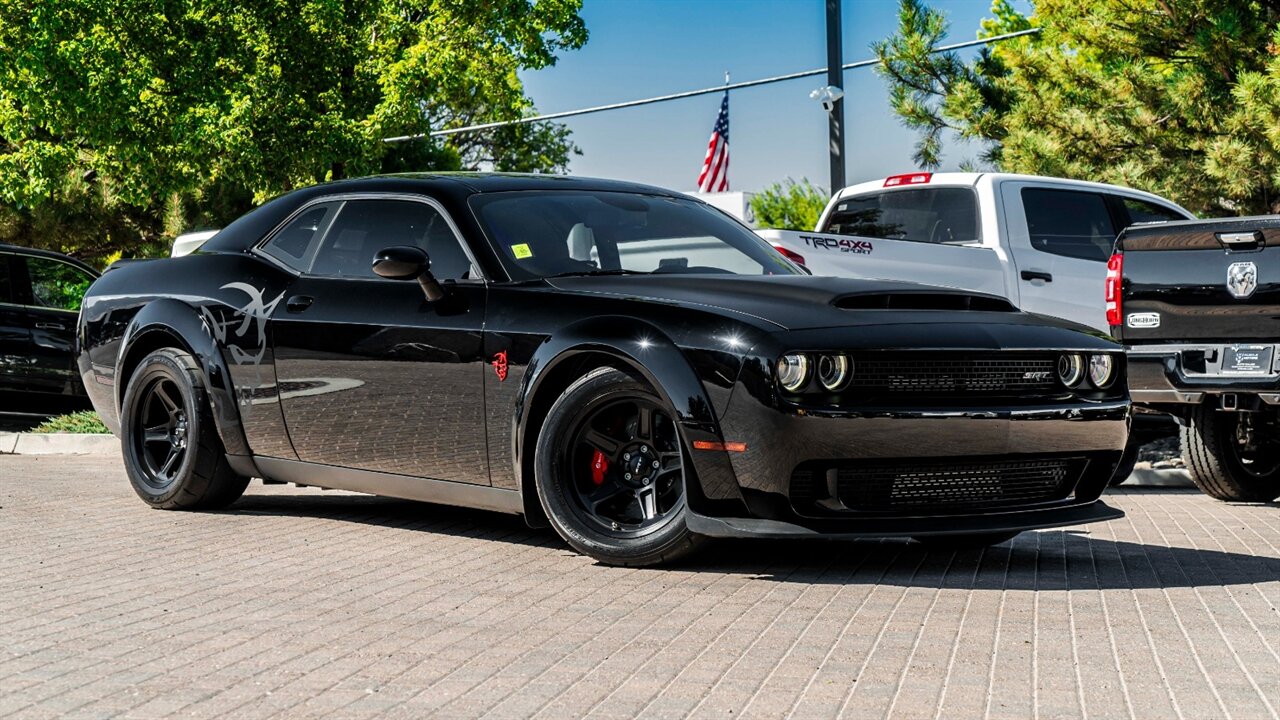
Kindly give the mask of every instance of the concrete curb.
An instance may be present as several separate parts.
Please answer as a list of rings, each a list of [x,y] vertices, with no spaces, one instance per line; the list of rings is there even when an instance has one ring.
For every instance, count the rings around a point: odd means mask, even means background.
[[[119,453],[119,441],[115,436],[106,434],[48,433],[0,433],[0,454],[41,455],[74,454],[107,455]]]
[[[1120,487],[1157,487],[1180,488],[1196,488],[1187,470],[1179,468],[1153,469],[1149,468],[1136,468],[1133,472]]]

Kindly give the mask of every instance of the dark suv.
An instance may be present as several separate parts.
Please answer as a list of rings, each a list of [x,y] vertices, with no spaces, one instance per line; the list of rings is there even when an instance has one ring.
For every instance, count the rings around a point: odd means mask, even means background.
[[[99,274],[84,263],[62,254],[0,244],[0,412],[54,413],[90,407],[75,366],[73,354],[77,315],[84,292]]]

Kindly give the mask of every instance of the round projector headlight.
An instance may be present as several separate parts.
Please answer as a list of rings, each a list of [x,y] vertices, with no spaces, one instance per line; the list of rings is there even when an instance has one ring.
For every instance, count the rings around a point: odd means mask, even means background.
[[[798,392],[808,383],[810,364],[808,357],[802,354],[788,354],[779,359],[776,366],[778,381],[782,388],[790,392]]]
[[[832,392],[837,392],[844,389],[848,384],[851,377],[852,362],[846,355],[840,354],[833,355],[821,355],[817,362],[817,376],[823,388]]]
[[[1106,388],[1112,381],[1114,377],[1114,365],[1112,357],[1106,354],[1090,355],[1089,362],[1089,378],[1092,385],[1099,389]]]
[[[1083,357],[1078,354],[1065,354],[1059,357],[1058,366],[1058,375],[1061,382],[1068,387],[1073,387],[1079,384],[1083,378],[1085,370]]]

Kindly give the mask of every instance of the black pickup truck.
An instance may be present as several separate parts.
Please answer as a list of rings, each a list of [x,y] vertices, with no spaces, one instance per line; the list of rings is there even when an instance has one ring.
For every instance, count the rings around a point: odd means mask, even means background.
[[[1106,285],[1107,320],[1113,335],[1128,347],[1130,391],[1134,405],[1173,414],[1180,420],[1182,456],[1198,488],[1221,500],[1267,502],[1280,496],[1280,215],[1222,220],[1165,222],[1130,226],[1120,236],[1108,265]]]

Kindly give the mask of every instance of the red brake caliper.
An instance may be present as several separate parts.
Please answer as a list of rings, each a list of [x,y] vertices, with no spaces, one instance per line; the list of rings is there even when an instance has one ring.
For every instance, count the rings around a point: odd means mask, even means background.
[[[595,450],[592,457],[591,466],[592,480],[594,484],[598,486],[603,484],[604,478],[609,466],[609,462],[605,455],[599,450]]]

